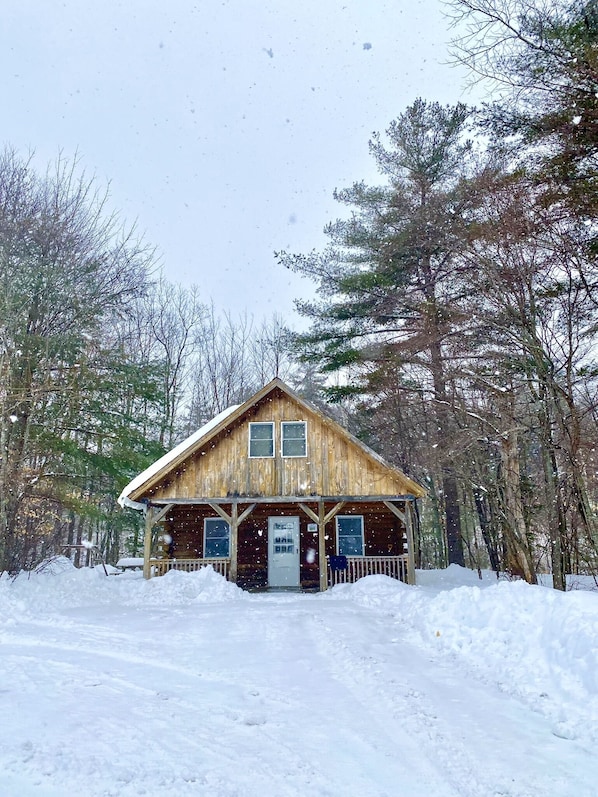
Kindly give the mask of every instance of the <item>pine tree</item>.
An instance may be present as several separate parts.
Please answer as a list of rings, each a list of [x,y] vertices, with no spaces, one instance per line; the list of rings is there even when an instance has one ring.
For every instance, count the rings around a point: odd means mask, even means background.
[[[451,359],[457,334],[464,321],[460,307],[467,290],[459,271],[458,255],[463,239],[468,208],[476,200],[470,177],[474,169],[473,147],[465,137],[468,115],[465,106],[447,107],[418,100],[388,126],[388,146],[375,134],[369,148],[387,184],[370,188],[362,182],[335,194],[337,200],[351,209],[350,218],[335,221],[325,229],[331,243],[324,252],[305,255],[279,254],[280,263],[319,282],[321,301],[299,303],[299,310],[313,322],[310,332],[297,338],[306,359],[320,363],[326,372],[342,372],[349,382],[336,390],[336,395],[368,393],[391,361],[400,377],[417,380],[417,389],[432,398],[434,421],[433,437],[428,442],[438,456],[449,563],[463,564],[458,476],[455,464],[455,429],[451,409]]]
[[[598,205],[598,2],[592,0],[546,3],[539,0],[451,0],[458,34],[454,42],[454,55],[469,68],[474,79],[489,81],[494,99],[482,112],[482,117],[493,138],[503,144],[507,138],[510,149],[518,148],[520,160],[546,193],[546,201],[563,203],[571,213],[593,225]],[[591,238],[592,249],[597,248],[595,233]]]

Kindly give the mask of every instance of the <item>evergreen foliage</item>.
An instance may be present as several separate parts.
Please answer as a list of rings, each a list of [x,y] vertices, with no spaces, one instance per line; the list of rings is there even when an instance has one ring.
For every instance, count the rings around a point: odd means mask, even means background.
[[[458,259],[467,235],[467,218],[477,200],[475,188],[476,164],[472,143],[467,137],[468,112],[465,106],[445,107],[419,99],[393,122],[386,132],[387,142],[375,134],[369,148],[386,183],[372,188],[361,182],[334,194],[338,201],[352,210],[348,219],[340,219],[325,228],[331,244],[324,252],[305,256],[280,253],[279,259],[287,267],[318,280],[321,301],[300,304],[299,309],[314,322],[311,331],[296,338],[306,360],[319,362],[323,370],[346,374],[350,385],[334,388],[334,396],[377,391],[389,378],[390,362],[406,381],[416,381],[417,389],[433,396],[435,425],[431,439],[439,451],[438,472],[445,515],[448,562],[464,563],[460,525],[459,499],[454,468],[454,425],[447,407],[451,378],[451,354],[464,330],[463,300],[466,293],[462,260]],[[419,477],[434,478],[429,472]],[[396,452],[390,459],[402,458]]]

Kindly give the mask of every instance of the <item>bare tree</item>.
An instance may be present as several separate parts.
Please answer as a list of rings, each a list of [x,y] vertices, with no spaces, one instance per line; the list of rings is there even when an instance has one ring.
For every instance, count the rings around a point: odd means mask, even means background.
[[[562,217],[552,205],[547,207],[541,190],[519,175],[512,175],[499,182],[486,198],[470,254],[478,269],[477,288],[473,294],[471,314],[485,334],[480,336],[480,360],[475,370],[479,378],[499,384],[499,390],[518,394],[519,420],[504,401],[497,408],[512,430],[503,438],[505,489],[507,514],[518,538],[523,539],[522,513],[517,509],[516,483],[520,481],[517,438],[513,427],[527,426],[527,438],[535,440],[539,470],[536,474],[544,496],[543,507],[550,546],[554,585],[564,590],[570,551],[570,496],[574,495],[579,517],[590,545],[596,544],[595,520],[589,503],[580,446],[582,417],[581,398],[588,385],[594,381],[592,346],[596,335],[595,308],[585,283],[594,279],[592,266],[583,256],[583,247],[578,245],[579,228],[567,217]]]
[[[182,411],[182,406],[187,397],[191,383],[191,375],[189,364],[197,338],[204,326],[207,313],[205,306],[200,302],[198,288],[194,286],[187,288],[160,280],[148,293],[144,307],[145,314],[153,343],[154,354],[160,365],[163,376],[163,404],[160,422],[159,443],[167,448],[172,448],[178,433],[176,426]]]

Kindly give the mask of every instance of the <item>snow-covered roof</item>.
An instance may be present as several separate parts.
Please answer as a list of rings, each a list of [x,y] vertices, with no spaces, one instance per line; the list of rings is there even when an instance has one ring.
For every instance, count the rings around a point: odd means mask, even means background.
[[[240,407],[242,405],[233,405],[220,413],[152,464],[130,482],[123,490],[118,498],[118,502],[121,507],[128,506],[139,509],[141,505],[137,502],[130,500],[128,496],[182,455],[189,449]]]

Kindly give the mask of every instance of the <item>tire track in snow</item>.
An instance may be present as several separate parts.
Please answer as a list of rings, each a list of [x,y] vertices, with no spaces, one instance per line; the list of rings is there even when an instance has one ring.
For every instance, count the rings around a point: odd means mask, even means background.
[[[57,633],[56,625],[29,629],[33,636],[5,634],[3,638],[8,655],[2,666],[21,672],[20,684],[29,710],[33,707],[42,724],[49,724],[52,713],[60,708],[62,716],[51,739],[34,733],[21,748],[8,739],[1,758],[13,776],[26,770],[32,779],[62,779],[65,791],[76,795],[72,772],[86,771],[88,794],[99,793],[103,763],[111,759],[111,739],[119,739],[118,759],[110,765],[118,785],[102,794],[156,794],[190,794],[250,796],[276,793],[277,797],[300,797],[308,790],[319,797],[395,797],[352,772],[341,782],[329,778],[326,755],[333,705],[314,705],[304,685],[313,672],[311,650],[301,649],[307,637],[302,626],[303,611],[284,605],[279,618],[273,606],[256,605],[244,618],[228,617],[228,633],[220,642],[240,659],[234,671],[221,666],[228,661],[222,650],[206,651],[196,668],[179,666],[177,656],[197,657],[199,646],[189,638],[189,614],[184,621],[186,635],[170,634],[168,644],[148,650],[146,657],[132,653],[141,636],[125,644],[117,633],[111,646],[108,633],[90,633],[94,626],[70,626]],[[126,759],[137,760],[146,746],[145,727],[159,732],[163,740],[142,774],[127,773]],[[178,772],[172,761],[186,759],[185,773]],[[314,715],[306,735],[303,714]],[[93,727],[85,727],[85,716],[94,716]],[[77,746],[66,751],[70,739],[77,738]],[[177,684],[160,686],[170,676]],[[44,685],[52,683],[52,693],[44,693]],[[142,671],[142,684],[135,678]]]
[[[374,719],[387,746],[409,750],[406,767],[417,766],[422,768],[422,777],[426,777],[426,770],[432,771],[454,797],[488,797],[500,794],[489,784],[478,779],[476,766],[466,750],[455,744],[454,734],[442,727],[433,709],[420,691],[412,687],[405,688],[405,682],[410,679],[410,674],[400,670],[389,678],[387,663],[374,656],[376,635],[368,632],[369,640],[357,639],[351,630],[346,628],[347,606],[342,613],[331,611],[329,617],[312,626],[312,635],[322,661],[333,676],[346,686],[361,713],[375,713]],[[422,757],[427,761],[427,767],[422,767]],[[366,624],[357,623],[362,630]],[[430,795],[438,794],[430,790]]]
[[[415,748],[416,760],[425,758],[431,767],[442,775],[456,797],[558,797],[570,797],[572,771],[558,773],[553,769],[549,747],[556,743],[548,727],[538,718],[532,721],[543,734],[536,736],[524,727],[519,737],[517,715],[530,719],[526,709],[503,695],[494,694],[487,686],[466,680],[438,660],[432,661],[420,650],[410,645],[390,618],[364,608],[339,603],[337,608],[312,625],[313,640],[320,652],[321,660],[334,677],[345,685],[363,712],[372,712],[372,706],[378,706],[377,719],[382,732],[401,746],[406,738]],[[525,782],[516,783],[510,775],[510,756],[521,756],[524,762],[514,770],[520,772],[531,771]],[[576,787],[576,796],[595,797],[595,790],[587,788],[587,779]],[[593,760],[581,749],[577,749],[580,765],[586,770]],[[510,730],[505,737],[500,724],[506,717],[510,720],[503,725]],[[394,642],[395,655],[389,655],[389,640]],[[351,620],[351,613],[363,615],[354,624]],[[476,707],[479,702],[486,708],[481,711]]]

